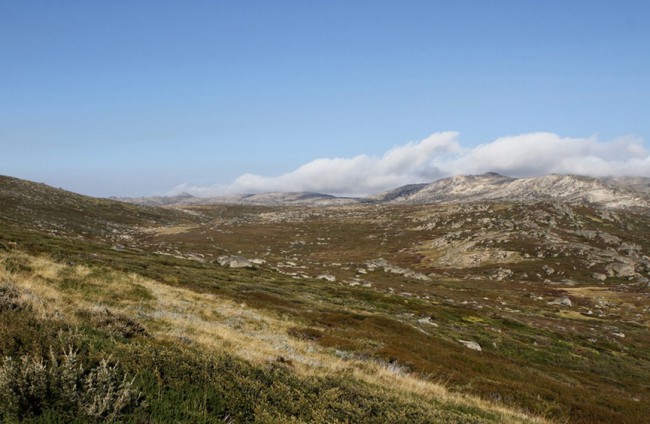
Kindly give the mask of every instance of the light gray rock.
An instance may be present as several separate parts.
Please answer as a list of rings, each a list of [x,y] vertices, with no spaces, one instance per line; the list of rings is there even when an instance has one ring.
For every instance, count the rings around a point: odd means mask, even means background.
[[[433,321],[430,317],[426,317],[418,319],[418,323],[426,325],[429,325],[434,327],[438,327],[438,324]]]
[[[383,269],[383,271],[396,274],[401,275],[408,278],[411,278],[423,281],[430,281],[429,277],[423,274],[406,268],[402,268],[391,264],[382,258],[373,260],[367,261],[365,264],[368,270],[372,271],[378,269]]]
[[[222,256],[217,259],[217,262],[222,266],[227,266],[231,268],[255,268],[254,263],[247,259],[241,256]]]
[[[550,305],[557,305],[570,307],[572,304],[571,300],[566,296],[562,296],[562,297],[556,299],[550,302],[547,303]]]
[[[605,232],[599,231],[598,236],[606,243],[610,244],[617,245],[621,243],[621,239],[618,237]]]
[[[256,258],[252,259],[250,259],[250,262],[256,265],[261,265],[266,263],[266,261],[262,259]]]
[[[553,274],[555,272],[554,268],[551,267],[547,265],[544,265],[542,269],[543,269],[546,274],[549,275]]]
[[[504,279],[508,279],[512,277],[514,273],[511,269],[503,268],[499,268],[497,271],[496,276],[496,280],[499,281],[503,281]]]
[[[634,265],[629,263],[616,262],[606,266],[606,270],[609,276],[626,277],[633,276],[636,274]]]
[[[481,352],[482,350],[481,346],[476,342],[472,341],[468,341],[462,340],[459,339],[458,341],[466,347],[470,349],[475,350]]]
[[[595,279],[599,281],[604,281],[607,279],[607,275],[600,273],[593,273],[592,276]]]
[[[334,275],[328,274],[323,274],[319,275],[315,278],[325,280],[330,282],[334,282],[336,281],[336,277]]]

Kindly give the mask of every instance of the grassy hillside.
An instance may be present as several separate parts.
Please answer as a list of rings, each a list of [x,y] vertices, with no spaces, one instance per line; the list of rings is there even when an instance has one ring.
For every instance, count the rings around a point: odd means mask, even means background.
[[[82,422],[109,418],[129,422],[516,422],[640,422],[649,414],[650,389],[648,263],[650,221],[647,214],[543,203],[400,207],[355,206],[322,209],[238,206],[193,207],[185,210],[144,208],[80,196],[17,180],[4,180],[0,210],[0,355],[6,357],[3,372],[10,376],[12,397],[21,391],[15,382],[43,374],[55,379],[72,374],[71,387],[82,387],[91,375],[99,398],[112,402],[83,399],[44,387],[35,408],[4,407],[4,418],[49,422],[77,417]],[[241,255],[257,260],[254,268],[233,269],[217,264],[221,255]],[[70,348],[84,371],[69,372]],[[478,343],[482,351],[470,349],[461,341]],[[99,411],[98,404],[120,405]],[[556,302],[565,295],[571,306]]]
[[[51,234],[82,238],[94,238],[108,243],[128,238],[137,228],[174,222],[186,222],[192,218],[185,213],[170,210],[144,207],[109,200],[78,195],[61,189],[56,189],[42,184],[0,175],[0,221],[15,224],[24,229],[31,229]]]
[[[474,398],[452,394],[437,384],[419,380],[398,368],[379,361],[344,360],[309,341],[289,336],[299,323],[285,317],[253,309],[223,297],[163,283],[134,274],[94,265],[73,265],[13,250],[0,253],[0,350],[5,358],[0,369],[0,389],[6,402],[0,409],[0,416],[7,421],[27,419],[36,422],[114,420],[128,422],[252,422],[529,422],[526,418]],[[114,374],[88,386],[98,393],[97,398],[72,400],[59,389],[61,379],[82,390],[90,372],[99,367],[106,359]],[[70,379],[70,367],[64,366],[70,352],[76,352],[75,365],[85,369]],[[111,395],[108,385],[128,382],[128,395]],[[42,390],[25,390],[44,379]],[[92,403],[110,402],[105,408],[93,408]],[[130,398],[122,405],[117,401],[120,396]]]

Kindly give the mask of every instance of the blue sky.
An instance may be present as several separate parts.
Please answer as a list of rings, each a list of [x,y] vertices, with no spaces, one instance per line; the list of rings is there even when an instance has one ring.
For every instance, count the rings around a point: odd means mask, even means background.
[[[14,1],[0,2],[0,174],[30,179],[94,196],[159,194],[184,189],[204,195],[223,192],[306,189],[345,193],[376,191],[402,182],[417,182],[455,173],[498,170],[524,176],[550,171],[601,174],[631,172],[650,175],[650,24],[650,1],[533,1],[529,0],[455,1],[200,1],[174,2]],[[576,160],[528,169],[520,163],[476,161],[485,147],[526,162],[536,157],[518,154],[518,149],[537,152],[541,146],[553,146],[552,153],[563,156],[564,145]],[[388,165],[395,152],[426,156],[423,161]],[[341,173],[342,181],[325,183],[330,174],[355,166],[370,170],[362,175]],[[311,183],[303,185],[307,170]]]

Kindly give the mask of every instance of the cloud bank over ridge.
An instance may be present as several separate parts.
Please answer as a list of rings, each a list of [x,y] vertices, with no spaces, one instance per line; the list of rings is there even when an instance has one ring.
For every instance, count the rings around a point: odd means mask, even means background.
[[[630,175],[650,177],[650,154],[640,138],[628,136],[609,141],[600,141],[596,137],[584,138],[569,138],[546,132],[539,132],[499,138],[488,143],[469,148],[463,148],[458,140],[459,134],[455,132],[437,132],[420,141],[412,142],[390,149],[381,156],[360,155],[349,158],[322,158],[311,161],[290,172],[277,176],[264,176],[246,173],[240,176],[231,184],[206,187],[195,187],[184,184],[172,189],[173,194],[183,191],[200,196],[206,196],[233,193],[247,193],[305,191],[344,195],[357,195],[374,193],[407,184],[427,182],[444,177],[463,174],[479,174],[490,171],[516,177],[537,176],[553,173],[595,176]]]

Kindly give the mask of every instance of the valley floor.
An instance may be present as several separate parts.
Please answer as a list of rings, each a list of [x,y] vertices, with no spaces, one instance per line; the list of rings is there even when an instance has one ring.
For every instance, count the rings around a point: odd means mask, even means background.
[[[543,203],[483,203],[429,206],[343,206],[322,208],[246,206],[201,206],[155,209],[58,194],[52,205],[15,200],[0,204],[0,382],[0,390],[7,401],[0,408],[3,421],[234,422],[514,422],[639,423],[650,414],[650,287],[650,219],[644,211],[615,211],[583,205]],[[78,395],[91,386],[93,397]]]

